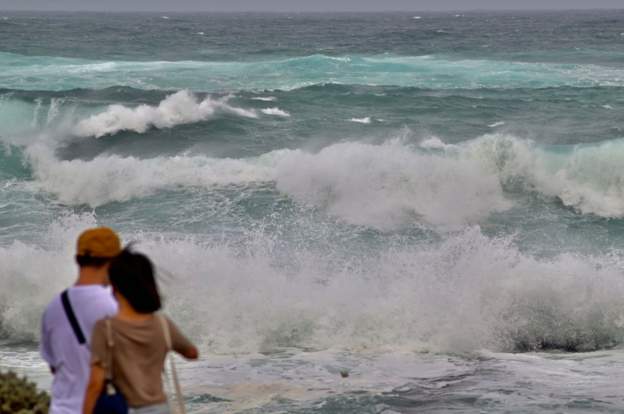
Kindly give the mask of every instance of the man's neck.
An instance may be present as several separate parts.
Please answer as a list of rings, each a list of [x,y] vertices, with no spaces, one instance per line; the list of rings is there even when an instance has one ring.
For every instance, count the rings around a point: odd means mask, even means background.
[[[96,285],[106,285],[106,273],[105,269],[102,269],[90,267],[81,267],[78,276],[75,286]]]

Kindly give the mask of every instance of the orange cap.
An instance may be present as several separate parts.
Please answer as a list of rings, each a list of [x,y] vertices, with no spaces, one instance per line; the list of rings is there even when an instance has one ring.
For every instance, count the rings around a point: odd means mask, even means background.
[[[77,243],[77,256],[88,256],[102,258],[111,258],[117,256],[121,251],[121,242],[117,234],[111,229],[107,227],[99,227],[86,230],[79,237]]]

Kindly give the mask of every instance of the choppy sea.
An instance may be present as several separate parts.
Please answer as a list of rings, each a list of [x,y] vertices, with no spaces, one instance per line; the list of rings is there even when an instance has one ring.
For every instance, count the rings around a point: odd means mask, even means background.
[[[181,375],[191,413],[624,413],[624,11],[564,12],[472,12],[357,14],[48,14],[0,12],[0,366],[28,374],[45,388],[51,380],[37,352],[40,314],[51,297],[74,280],[73,248],[76,236],[87,226],[110,225],[156,261],[169,315],[198,343],[203,355],[198,363],[181,363]]]

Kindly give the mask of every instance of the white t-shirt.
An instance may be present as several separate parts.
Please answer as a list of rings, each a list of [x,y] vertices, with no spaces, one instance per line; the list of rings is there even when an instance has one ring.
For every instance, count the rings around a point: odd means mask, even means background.
[[[68,293],[69,301],[87,342],[84,346],[79,343],[65,312],[62,303],[60,294],[55,297],[48,306],[42,318],[40,351],[43,358],[55,371],[52,387],[50,414],[72,414],[81,413],[86,389],[90,374],[90,357],[89,344],[94,325],[99,320],[117,313],[117,304],[112,294],[111,289],[100,285],[81,285],[69,288]]]

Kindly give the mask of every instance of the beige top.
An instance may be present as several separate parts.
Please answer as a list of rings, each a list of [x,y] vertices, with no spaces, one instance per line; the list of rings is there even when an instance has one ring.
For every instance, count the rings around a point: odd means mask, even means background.
[[[160,320],[156,317],[140,322],[132,322],[120,320],[116,318],[111,319],[111,328],[114,345],[113,350],[112,367],[113,381],[126,399],[129,406],[134,408],[166,402],[166,396],[163,390],[162,375],[167,349],[166,341]],[[107,362],[106,325],[105,320],[100,320],[95,325],[92,336],[91,345],[91,363],[107,369]],[[173,349],[180,354],[194,345],[190,342],[168,318]]]

